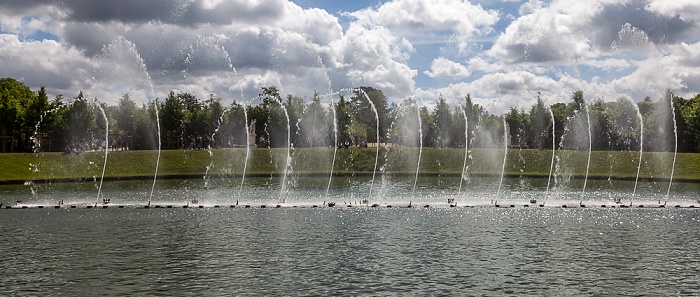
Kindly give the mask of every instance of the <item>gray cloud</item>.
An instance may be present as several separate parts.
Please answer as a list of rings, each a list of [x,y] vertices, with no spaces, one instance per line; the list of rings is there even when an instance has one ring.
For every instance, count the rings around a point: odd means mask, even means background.
[[[8,0],[0,3],[0,7],[15,12],[19,12],[48,5],[58,7],[67,11],[67,17],[65,21],[87,23],[119,22],[126,23],[137,23],[158,22],[190,26],[195,26],[205,24],[214,24],[225,25],[233,22],[254,23],[275,23],[283,13],[284,5],[280,5],[287,1],[276,0],[249,1],[245,0],[229,1],[222,1],[214,6],[208,7],[204,0],[130,0],[108,1],[80,0]]]
[[[592,40],[595,46],[602,50],[609,50],[612,43],[618,39],[618,33],[623,27],[627,23],[645,33],[651,42],[655,44],[665,44],[674,43],[684,38],[697,24],[682,21],[678,16],[672,17],[665,16],[646,10],[644,2],[638,1],[633,1],[626,5],[612,5],[604,6],[601,12],[591,19],[590,26],[594,33],[592,36]]]

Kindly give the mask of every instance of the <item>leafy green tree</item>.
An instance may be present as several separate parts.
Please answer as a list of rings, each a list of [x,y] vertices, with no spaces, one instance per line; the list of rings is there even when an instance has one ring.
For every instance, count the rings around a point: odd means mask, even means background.
[[[76,148],[80,150],[89,149],[91,142],[95,135],[93,133],[97,125],[94,111],[86,96],[85,96],[82,91],[73,100],[69,101],[68,107],[64,115],[67,129],[68,142],[71,148]]]
[[[450,144],[450,136],[452,120],[452,116],[450,108],[447,103],[444,97],[440,96],[438,101],[433,111],[431,125],[433,129],[434,133],[432,135],[433,139],[432,143],[437,147],[442,148],[448,147]]]
[[[420,107],[415,99],[409,98],[404,100],[397,106],[393,109],[395,113],[393,125],[391,129],[391,142],[398,144],[402,146],[417,147],[420,141],[419,136],[419,125]],[[423,135],[425,136],[430,133],[426,130],[430,127],[426,126],[425,125]],[[423,119],[422,118],[420,123],[422,124]]]
[[[116,123],[115,127],[117,128],[118,132],[122,134],[122,137],[133,137],[135,133],[136,129],[136,116],[138,107],[135,102],[131,99],[128,93],[122,96],[119,100],[116,113]]]
[[[261,88],[263,92],[257,96],[262,100],[262,104],[255,107],[252,111],[253,118],[257,119],[256,132],[257,135],[269,141],[269,146],[274,147],[285,147],[287,144],[287,119],[282,108],[282,99],[278,89],[274,86]]]
[[[546,149],[550,147],[547,144],[547,138],[549,137],[547,131],[549,126],[551,121],[551,117],[539,93],[538,92],[536,104],[530,109],[529,115],[531,122],[528,133],[528,138],[530,141],[530,147],[540,149]],[[551,144],[551,137],[549,142]]]
[[[220,133],[221,145],[226,147],[243,146],[247,145],[248,122],[247,124],[246,121],[245,111],[242,104],[235,101],[230,106],[228,111],[224,113],[224,119],[219,132]],[[255,145],[254,141],[251,145]]]
[[[554,116],[554,128],[555,132],[554,134],[555,140],[554,142],[555,148],[562,148],[562,139],[566,132],[567,126],[569,119],[573,117],[570,106],[563,103],[554,103],[550,108]],[[543,148],[551,149],[552,137],[552,129],[551,114],[546,113],[547,118],[545,131],[544,136],[544,141]],[[575,131],[576,134],[584,132],[581,131]]]
[[[333,138],[332,135],[332,125],[328,125],[330,119],[328,112],[321,103],[319,93],[315,91],[312,101],[305,107],[303,114],[303,118],[301,121],[301,133],[304,138],[303,145],[310,147],[328,146]]]
[[[510,133],[511,141],[510,145],[517,145],[526,146],[526,138],[525,134],[526,120],[526,114],[523,110],[522,114],[517,108],[513,107],[505,114],[507,125],[508,123]]]
[[[156,98],[155,102],[150,100],[147,104],[143,104],[142,107],[134,111],[134,126],[135,126],[133,135],[127,135],[127,145],[129,149],[142,150],[158,149],[158,121],[161,120],[161,139],[165,140],[164,135],[165,135],[162,123],[162,115],[158,114],[160,118],[157,118],[156,112],[156,108],[160,108]],[[167,148],[164,144],[161,148],[165,149]]]
[[[388,117],[389,112],[388,107],[388,100],[381,90],[375,89],[371,87],[361,87],[354,90],[354,95],[351,99],[353,107],[353,117],[356,122],[367,129],[366,133],[368,142],[382,142],[381,135],[386,135],[389,124],[390,125]],[[376,128],[377,115],[379,119],[379,135],[377,135]],[[373,103],[377,112],[376,116],[368,100]]]
[[[586,105],[583,91],[579,90],[576,90],[572,95],[572,101],[570,109],[573,111],[578,111],[582,110],[585,106]]]
[[[291,140],[292,145],[297,146],[303,146],[302,136],[300,134],[300,129],[301,119],[304,113],[305,106],[304,99],[300,97],[295,96],[288,94],[286,98],[287,99],[283,104],[287,111],[289,119],[289,125]]]
[[[42,138],[48,138],[44,131],[48,131],[44,127],[52,125],[46,120],[51,120],[51,118],[47,118],[49,107],[48,97],[46,92],[46,88],[42,85],[34,98],[28,102],[23,129],[30,136],[37,132],[36,136],[40,146],[45,145],[41,143],[44,139]],[[38,130],[38,129],[43,128],[45,129]]]
[[[693,98],[687,99],[676,97],[673,99],[674,103],[676,119],[678,130],[678,146],[679,152],[700,152],[700,93]]]
[[[352,106],[350,102],[345,100],[344,96],[340,94],[339,98],[334,107],[336,112],[338,132],[338,139],[340,143],[350,142],[350,135],[349,130],[352,123]]]
[[[32,129],[26,126],[33,127],[36,123],[37,117],[27,119],[27,109],[32,105],[35,100],[36,96],[29,87],[14,79],[10,78],[0,78],[0,136],[4,136],[2,147],[2,152],[18,150],[26,152],[29,147],[29,134]]]
[[[184,142],[183,135],[185,124],[185,107],[172,90],[165,100],[159,107],[159,112],[161,128],[161,135],[164,149],[184,148]]]
[[[224,122],[224,115],[225,111],[223,106],[221,103],[221,98],[216,97],[212,94],[210,94],[209,98],[206,102],[206,108],[208,116],[208,128],[207,126],[208,135],[213,135],[215,139],[211,139],[211,147],[222,147],[226,145],[225,139],[221,133],[221,128]]]

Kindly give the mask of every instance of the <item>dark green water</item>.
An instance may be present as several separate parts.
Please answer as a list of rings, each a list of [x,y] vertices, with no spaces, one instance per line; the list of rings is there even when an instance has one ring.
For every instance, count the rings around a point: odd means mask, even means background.
[[[0,211],[1,241],[0,295],[44,296],[149,295],[232,296],[289,295],[445,295],[456,296],[479,295],[586,295],[700,295],[700,211],[692,209],[439,208],[317,208],[123,209],[37,209]]]

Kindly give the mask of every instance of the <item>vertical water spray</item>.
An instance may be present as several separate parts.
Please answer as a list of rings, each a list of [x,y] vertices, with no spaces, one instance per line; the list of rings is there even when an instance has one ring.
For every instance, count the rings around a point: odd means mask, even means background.
[[[419,127],[419,151],[416,170],[413,188],[412,196],[415,198],[415,192],[418,178],[419,174],[421,160],[422,158],[423,140],[422,121],[420,115],[420,110],[416,104],[416,114]]]
[[[665,199],[667,201],[669,197],[672,184],[673,180],[676,161],[677,157],[678,137],[677,126],[677,122],[675,116],[675,107],[673,103],[673,96],[670,96],[669,105],[670,103],[671,111],[671,116],[673,120],[674,134],[674,155],[672,164],[670,177],[669,182]]]
[[[212,133],[210,137],[209,142],[207,147],[207,151],[210,158],[210,163],[207,167],[206,165],[206,170],[203,178],[205,182],[205,189],[208,188],[208,183],[210,178],[209,173],[210,169],[214,167],[213,150],[212,143],[214,142],[216,134],[217,134],[224,119],[225,114],[227,110],[224,110],[217,121],[217,126]]]
[[[334,146],[333,157],[330,166],[328,183],[326,191],[326,197],[328,197],[332,181],[338,146],[338,137],[337,116],[336,111],[334,107],[332,87],[332,83],[329,75],[328,70],[324,64],[322,59],[319,54],[317,57],[319,64],[325,75],[325,81],[327,84],[327,90],[330,97],[330,102],[329,107],[333,115],[333,125],[334,137],[333,148]]]
[[[112,62],[112,64],[101,67],[102,71],[100,71],[99,75],[116,78],[120,80],[127,78],[136,79],[135,84],[147,82],[150,89],[150,94],[151,98],[155,98],[155,94],[153,84],[145,62],[138,52],[135,44],[124,37],[118,34],[109,44],[103,46],[101,56],[104,61]],[[149,198],[149,204],[152,199],[158,174],[160,157],[161,157],[161,134],[157,98],[154,105],[157,127],[158,149],[153,183]],[[132,72],[135,69],[145,76],[140,77]],[[108,68],[110,71],[103,71]],[[129,68],[134,66],[136,68]]]
[[[30,139],[32,143],[32,152],[38,157],[41,150],[41,139],[39,135],[39,132],[41,125],[48,114],[56,111],[60,108],[55,108],[48,110],[41,114],[38,122],[34,126],[34,132]],[[24,183],[29,186],[33,196],[36,196],[37,192],[33,179]],[[29,165],[32,172],[35,173],[39,172],[39,164],[30,163]]]
[[[588,139],[589,141],[586,171],[584,182],[582,190],[581,197],[582,198],[584,197],[589,173],[591,157],[592,143],[591,125],[590,120],[590,114],[588,106],[585,106],[588,128]]]
[[[287,149],[287,154],[285,162],[285,170],[284,168],[282,183],[280,188],[280,192],[279,199],[280,203],[285,203],[286,199],[284,195],[286,191],[286,182],[289,168],[291,164],[291,136],[290,121],[287,109],[281,101],[274,100],[279,103],[284,113],[287,123],[287,141],[286,145]]]
[[[635,181],[634,189],[633,191],[632,198],[635,198],[638,183],[641,167],[643,155],[643,147],[644,139],[643,135],[644,131],[644,125],[642,116],[640,111],[639,108],[635,102],[630,99],[630,100],[636,111],[639,121],[640,125],[640,129],[639,133],[640,137],[639,143],[640,147],[639,155],[639,159]]]
[[[330,110],[331,109],[332,110],[333,118],[334,140],[334,145],[333,143],[334,151],[333,158],[331,163],[330,170],[328,185],[327,186],[326,197],[328,197],[330,189],[331,183],[332,183],[333,171],[335,165],[338,145],[338,136],[337,117],[336,110],[333,105],[333,100],[331,96]]]
[[[156,118],[157,128],[158,149],[154,175],[151,192],[150,193],[148,203],[150,205],[153,195],[157,179],[159,166],[159,163],[161,155],[161,133],[158,108],[159,110],[157,99],[154,102],[154,106]]]
[[[460,112],[461,111],[464,118],[465,124],[465,132],[464,134],[465,138],[465,142],[464,157],[461,176],[460,177],[460,181],[459,190],[458,194],[461,194],[462,187],[464,179],[465,179],[468,156],[469,144],[468,130],[469,126],[468,122],[468,118],[464,108],[460,108]]]
[[[241,196],[245,179],[250,152],[251,143],[250,142],[250,135],[255,131],[251,131],[248,122],[248,116],[242,89],[241,87],[242,105],[245,121],[244,127],[245,131],[246,139],[246,153],[245,157],[243,170],[239,190],[239,196]]]
[[[109,138],[108,133],[109,135],[109,122],[105,112],[101,105],[99,103],[95,102],[95,103],[100,110],[103,117],[105,121],[105,134],[104,157],[104,161],[103,166],[102,173],[98,189],[97,198],[97,203],[99,203],[99,200],[101,196],[101,191],[104,178],[104,176],[106,169],[108,154]]]
[[[502,169],[498,190],[497,197],[500,197],[504,178],[505,172],[505,168],[507,159],[508,149],[509,144],[508,141],[508,127],[505,116],[503,117],[504,139],[503,138],[504,146],[504,153]]]
[[[380,142],[379,137],[379,119],[378,112],[375,105],[370,99],[366,92],[361,88],[356,89],[359,90],[367,100],[369,103],[372,109],[375,114],[376,124],[376,137],[377,137],[375,160],[374,167],[371,184],[370,187],[369,196],[371,196],[375,179],[377,166],[378,163],[379,147]]]
[[[549,111],[552,123],[552,152],[550,166],[550,170],[545,195],[545,199],[549,198],[548,197],[551,182],[554,166],[556,148],[555,145],[555,138],[556,140],[555,133],[555,120],[553,112],[550,105]]]

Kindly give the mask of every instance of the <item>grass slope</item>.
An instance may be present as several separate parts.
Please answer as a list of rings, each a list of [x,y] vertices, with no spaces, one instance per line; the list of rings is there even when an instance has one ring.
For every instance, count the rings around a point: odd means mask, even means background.
[[[0,154],[0,183],[20,183],[31,180],[90,180],[101,176],[105,152],[88,152],[77,155],[65,155],[58,153],[24,154]],[[158,174],[159,178],[202,176],[206,173],[216,176],[241,175],[244,169],[245,149],[217,149],[212,151],[174,150],[162,151]],[[105,176],[110,179],[133,178],[149,179],[154,176],[157,151],[109,151]],[[636,178],[639,152],[629,152],[593,151],[591,155],[589,178],[607,178],[632,179]],[[526,150],[510,149],[507,156],[505,172],[511,176],[538,176],[545,177],[549,175],[552,152],[547,150]],[[461,175],[465,153],[463,149],[450,149],[424,148],[421,155],[420,174]],[[310,174],[325,175],[329,173],[334,151],[332,148],[299,148],[291,151],[292,161],[289,171],[293,174]],[[374,148],[352,149],[338,149],[333,172],[338,175],[369,174],[373,172],[376,152]],[[401,175],[415,174],[419,149],[403,147],[399,148],[379,149],[377,171]],[[287,149],[252,149],[245,174],[258,175],[283,174],[287,153]],[[490,149],[478,148],[472,150],[467,161],[468,173],[479,175],[500,175],[503,162],[503,149]],[[640,178],[649,179],[669,179],[673,157],[672,153],[647,152],[643,154]],[[581,177],[585,175],[589,152],[577,151],[557,151],[555,163],[558,168],[554,168],[557,174]],[[700,154],[678,154],[673,179],[689,181],[700,181]]]

